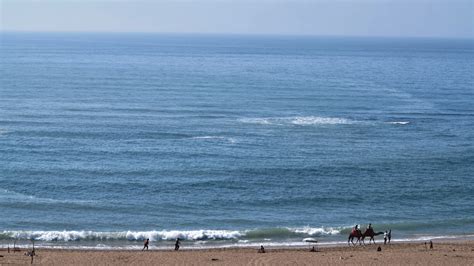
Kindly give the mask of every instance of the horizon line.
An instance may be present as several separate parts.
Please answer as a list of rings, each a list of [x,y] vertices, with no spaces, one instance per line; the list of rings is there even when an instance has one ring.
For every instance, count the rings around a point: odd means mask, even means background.
[[[205,35],[224,36],[241,36],[264,37],[293,37],[336,38],[370,38],[393,39],[440,39],[463,40],[467,40],[474,41],[474,37],[440,36],[415,36],[409,35],[405,36],[401,35],[346,35],[335,34],[333,35],[305,34],[279,33],[247,33],[225,32],[169,32],[147,31],[88,31],[84,30],[62,31],[51,31],[47,30],[43,31],[15,30],[6,30],[0,29],[0,34],[7,33],[26,33],[31,34],[35,33],[42,34],[140,34],[173,35],[200,35],[207,36]]]

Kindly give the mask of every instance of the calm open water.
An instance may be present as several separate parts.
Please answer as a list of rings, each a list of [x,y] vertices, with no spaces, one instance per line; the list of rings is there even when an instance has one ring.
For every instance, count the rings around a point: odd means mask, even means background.
[[[25,244],[32,238],[40,245],[110,248],[134,248],[140,246],[144,238],[151,238],[153,246],[172,246],[176,237],[184,238],[184,247],[236,245],[295,245],[310,237],[326,242],[346,241],[350,226],[372,222],[377,232],[392,228],[394,240],[416,240],[438,237],[468,237],[474,235],[474,40],[291,37],[279,36],[171,35],[143,34],[1,33],[0,104],[0,244],[6,245],[16,239]]]

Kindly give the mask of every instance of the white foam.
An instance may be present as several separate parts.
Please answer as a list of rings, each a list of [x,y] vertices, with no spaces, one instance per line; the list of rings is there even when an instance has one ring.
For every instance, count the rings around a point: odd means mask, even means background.
[[[169,241],[178,238],[185,240],[195,241],[216,240],[244,240],[247,236],[252,237],[252,234],[267,231],[264,229],[255,229],[251,230],[240,231],[234,230],[179,230],[127,231],[111,232],[89,231],[84,230],[60,231],[6,231],[0,232],[0,234],[17,239],[31,239],[43,241],[61,241],[65,242],[87,240],[91,241],[114,240],[141,241],[148,238],[153,241]],[[304,234],[308,236],[335,235],[340,233],[340,229],[328,227],[315,228],[311,227],[303,227],[299,228],[284,228],[294,234]],[[278,237],[278,232],[274,236],[270,230],[266,238],[268,241],[275,236]]]
[[[59,239],[68,237],[69,241],[79,240],[78,236],[85,237],[89,234],[89,239],[92,239],[91,235],[105,239],[114,239],[119,236],[123,237],[129,233],[128,235],[132,240],[139,236],[141,242],[145,237],[153,241],[150,249],[162,250],[166,250],[171,248],[172,243],[166,242],[155,242],[151,236],[155,233],[158,233],[162,231],[136,232],[102,232],[80,231],[40,231],[32,232],[24,231],[22,236],[19,231],[17,235],[23,238],[15,238],[22,240],[31,239],[40,240],[40,238],[32,238],[33,235],[40,235],[45,239],[58,239],[45,242],[35,242],[35,246],[56,249],[72,249],[119,250],[138,250],[143,247],[135,242],[123,243],[112,242],[108,243],[86,242],[82,243],[78,241],[74,244],[60,243]],[[313,238],[304,238],[300,240],[280,241],[273,241],[266,239],[252,241],[246,240],[216,242],[200,240],[186,243],[186,249],[198,249],[244,247],[250,248],[254,247],[258,248],[262,243],[266,247],[304,247],[309,244],[321,246],[334,246],[347,245],[347,240],[328,240]],[[404,238],[392,239],[393,242],[418,242],[438,239],[455,240],[474,239],[474,235],[468,235],[421,236],[410,238]],[[31,248],[31,243],[23,241],[17,242],[17,246],[24,248]],[[12,245],[11,241],[0,243],[0,248],[6,248]],[[318,240],[318,243],[311,243],[304,240]],[[202,230],[205,231],[221,231],[232,232],[224,230]],[[3,234],[7,233],[12,236],[13,232],[4,231]],[[172,240],[175,240],[176,234],[174,234]],[[197,232],[195,231],[186,231],[189,232]]]
[[[193,139],[225,139],[225,137],[219,136],[195,136],[197,137],[193,137]]]
[[[56,199],[41,197],[37,197],[33,195],[29,195],[10,190],[4,189],[0,189],[0,199],[7,200],[14,200],[20,202],[25,202],[46,203],[65,203],[86,204],[95,203],[95,201],[89,200],[64,200]]]
[[[389,124],[402,125],[406,125],[410,123],[409,121],[394,121],[392,122],[388,122]]]
[[[295,116],[293,117],[279,117],[257,118],[245,118],[239,119],[240,122],[245,123],[265,125],[298,125],[302,126],[315,125],[332,125],[347,124],[351,124],[356,122],[345,118],[330,117],[310,116]]]
[[[351,122],[350,120],[342,118],[322,117],[310,116],[306,116],[308,117],[296,117],[292,119],[291,118],[291,123],[297,125],[329,125],[346,124],[350,124]]]
[[[268,125],[272,124],[271,119],[272,118],[243,118],[238,120],[243,123],[255,124]]]
[[[235,143],[236,141],[236,139],[227,137],[219,136],[195,136],[197,137],[192,137],[192,139],[201,140],[223,140],[227,141],[231,143]]]
[[[333,235],[340,234],[341,230],[336,228],[328,227],[315,228],[311,227],[304,227],[302,228],[288,228],[289,230],[293,232],[302,234],[306,234],[310,236],[330,235]]]
[[[163,240],[172,240],[178,238],[189,240],[194,240],[215,239],[213,240],[220,239],[237,239],[243,235],[238,231],[222,230],[202,230],[180,231],[175,231],[162,231],[158,232],[158,236]]]
[[[31,239],[43,241],[63,241],[98,240],[117,240],[140,241],[148,238],[153,241],[164,240],[174,240],[178,238],[185,240],[227,240],[236,239],[242,236],[242,233],[238,231],[224,230],[198,230],[180,231],[176,230],[168,231],[162,230],[164,231],[133,231],[111,232],[81,231],[3,231],[3,234],[16,239]]]

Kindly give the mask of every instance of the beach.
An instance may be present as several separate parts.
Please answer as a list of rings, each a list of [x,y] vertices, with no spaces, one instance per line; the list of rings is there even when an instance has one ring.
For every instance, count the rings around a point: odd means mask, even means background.
[[[381,244],[350,247],[346,246],[328,247],[318,247],[316,252],[310,252],[308,248],[277,248],[271,249],[267,248],[265,253],[258,253],[258,248],[239,248],[217,249],[181,250],[177,252],[161,250],[137,251],[127,251],[109,250],[103,251],[56,249],[37,249],[37,254],[34,258],[33,264],[42,265],[314,265],[318,264],[327,265],[427,265],[474,265],[474,241],[454,241],[439,243],[435,242],[433,249],[429,249],[429,244],[425,247],[424,242],[414,243],[399,243],[387,245]],[[31,264],[31,258],[24,255],[25,250],[15,253],[2,249],[0,253],[0,265]],[[376,251],[380,245],[383,251]]]

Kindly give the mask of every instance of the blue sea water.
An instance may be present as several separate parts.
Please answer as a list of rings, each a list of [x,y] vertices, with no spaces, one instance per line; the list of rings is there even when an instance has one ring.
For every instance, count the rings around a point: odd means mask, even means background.
[[[153,247],[168,247],[176,237],[184,238],[184,247],[259,245],[301,245],[303,239],[310,237],[325,243],[347,242],[347,234],[354,225],[372,223],[376,231],[392,229],[394,240],[416,240],[440,237],[472,237],[474,233],[474,40],[213,35],[55,33],[1,33],[0,104],[0,245],[36,239],[37,245],[106,248],[134,248],[150,237]]]

